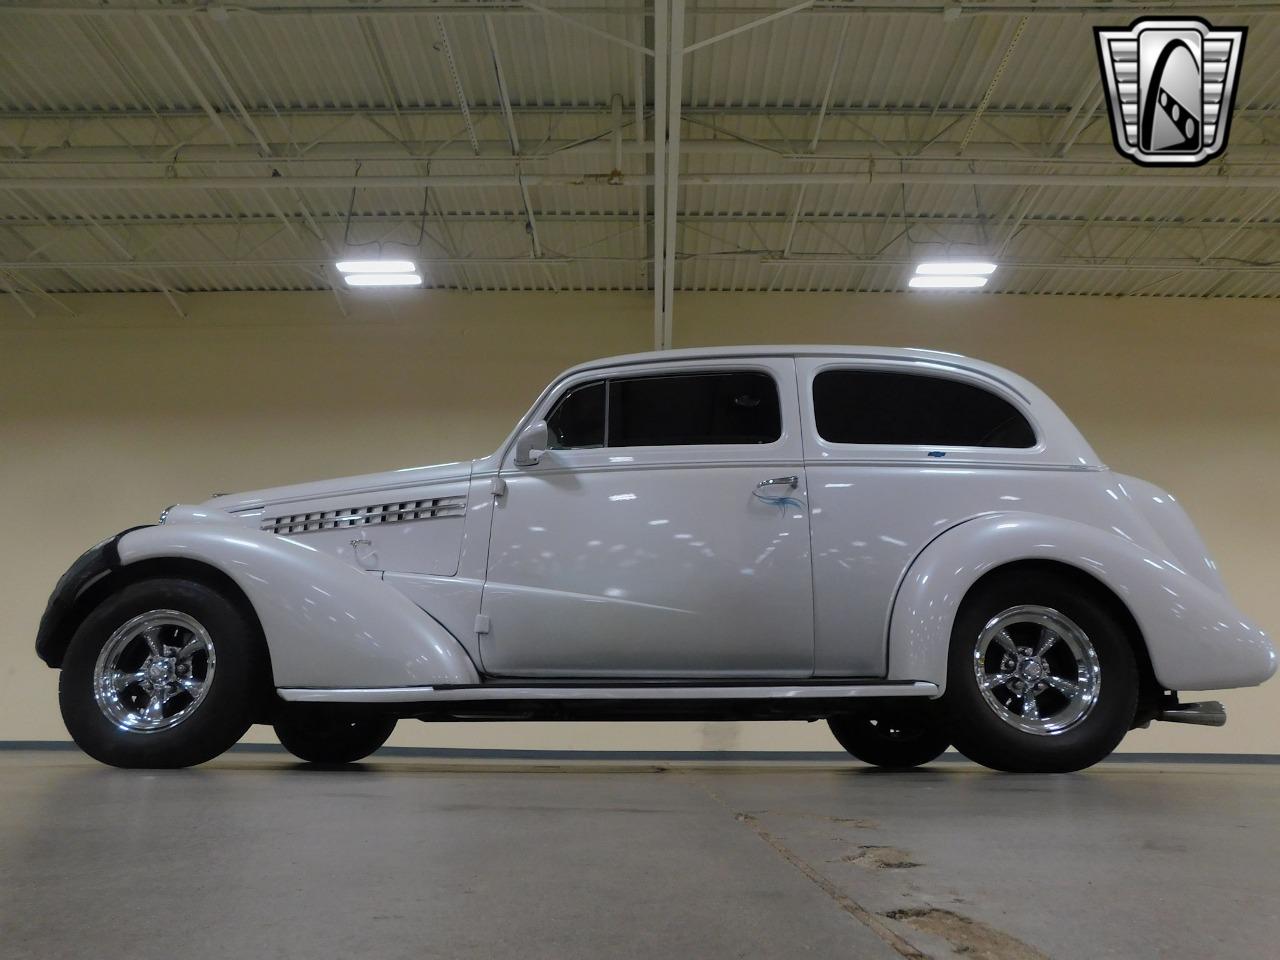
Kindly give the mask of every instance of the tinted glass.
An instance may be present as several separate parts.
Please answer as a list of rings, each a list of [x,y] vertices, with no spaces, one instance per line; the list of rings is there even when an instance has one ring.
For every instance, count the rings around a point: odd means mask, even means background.
[[[870,371],[832,370],[820,373],[814,379],[813,396],[817,430],[822,439],[836,443],[1024,448],[1035,446],[1035,434],[1026,418],[1006,400],[979,387],[959,381],[919,375]]]
[[[781,436],[781,416],[776,386],[768,374],[748,372],[728,372],[629,378],[610,381],[608,436],[609,447],[710,444],[757,444],[774,442]]]
[[[563,396],[547,418],[549,448],[554,449],[564,449],[598,447],[604,447],[605,400],[605,385],[602,380],[575,387]]]

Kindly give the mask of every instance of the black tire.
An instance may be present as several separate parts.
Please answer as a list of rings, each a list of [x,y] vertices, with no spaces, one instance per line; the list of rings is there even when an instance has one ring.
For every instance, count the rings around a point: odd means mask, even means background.
[[[350,764],[364,759],[380,748],[392,734],[396,725],[396,717],[371,714],[353,714],[340,709],[315,705],[294,705],[279,711],[274,723],[274,729],[282,745],[292,754],[305,762],[326,765]]]
[[[130,584],[102,602],[81,624],[70,641],[59,680],[59,703],[64,722],[74,741],[90,756],[109,765],[130,768],[179,768],[206,762],[226,751],[244,735],[260,708],[264,690],[269,687],[269,663],[256,619],[239,605],[206,584],[181,578],[154,578]],[[128,729],[109,718],[95,696],[95,666],[117,630],[134,619],[158,611],[173,611],[196,620],[207,632],[216,652],[216,668],[199,703],[185,701],[193,709],[172,727],[144,733]],[[140,700],[146,696],[139,687],[124,695]]]
[[[928,763],[940,756],[951,743],[934,717],[922,711],[900,711],[891,709],[881,714],[861,714],[829,718],[828,724],[833,734],[842,747],[855,758],[870,765],[890,769],[907,769]]]
[[[1020,571],[978,585],[962,603],[954,625],[949,652],[947,689],[943,704],[954,746],[967,758],[993,769],[1008,772],[1073,772],[1089,767],[1111,754],[1133,724],[1139,691],[1139,677],[1132,642],[1113,605],[1097,589],[1076,580],[1051,573]],[[1053,733],[1031,733],[1017,728],[984,699],[975,670],[976,645],[987,624],[1002,612],[1029,605],[1055,611],[1080,628],[1096,654],[1099,683],[1090,708],[1075,722]],[[1064,694],[1062,700],[1051,699],[1046,715],[1051,719],[1053,706],[1070,703]],[[1005,709],[1012,711],[1026,709],[1010,700]],[[995,657],[1004,656],[992,646]]]

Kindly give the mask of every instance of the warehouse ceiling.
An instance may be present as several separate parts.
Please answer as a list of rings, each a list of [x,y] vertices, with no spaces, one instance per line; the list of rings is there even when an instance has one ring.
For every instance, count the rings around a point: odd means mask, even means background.
[[[419,263],[427,286],[466,290],[656,290],[673,290],[904,291],[914,263],[927,256],[981,256],[1000,263],[988,290],[1020,293],[1243,297],[1280,297],[1280,2],[1002,2],[691,0],[601,0],[336,2],[0,2],[0,288],[28,312],[68,291],[162,291],[181,313],[182,292],[329,289],[347,301],[333,263],[344,256],[408,255]],[[1222,158],[1190,170],[1137,168],[1113,149],[1091,27],[1122,26],[1149,12],[1197,14],[1249,30],[1229,146]]]

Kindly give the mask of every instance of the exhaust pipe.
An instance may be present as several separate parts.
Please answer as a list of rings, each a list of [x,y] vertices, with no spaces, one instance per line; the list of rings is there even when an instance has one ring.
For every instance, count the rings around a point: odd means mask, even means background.
[[[1219,727],[1226,725],[1226,712],[1222,703],[1215,701],[1184,704],[1179,703],[1160,711],[1155,718],[1161,721]]]

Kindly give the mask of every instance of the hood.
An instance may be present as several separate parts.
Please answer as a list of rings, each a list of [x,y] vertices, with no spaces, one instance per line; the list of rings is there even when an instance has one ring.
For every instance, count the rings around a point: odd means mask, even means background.
[[[469,479],[473,465],[470,460],[435,465],[405,468],[396,470],[267,488],[238,493],[220,494],[203,503],[202,507],[224,511],[233,514],[278,504],[303,503],[331,498],[396,491],[436,482]]]

